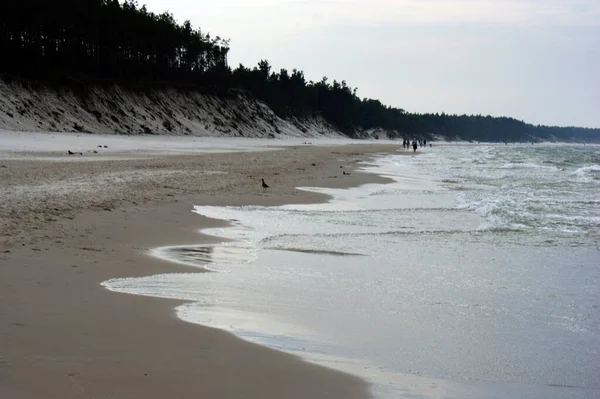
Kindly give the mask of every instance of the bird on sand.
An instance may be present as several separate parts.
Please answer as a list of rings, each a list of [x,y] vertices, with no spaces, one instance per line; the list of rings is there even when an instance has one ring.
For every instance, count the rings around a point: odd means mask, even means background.
[[[261,179],[262,183],[263,192],[264,191],[268,188],[270,187],[265,183],[264,179]]]

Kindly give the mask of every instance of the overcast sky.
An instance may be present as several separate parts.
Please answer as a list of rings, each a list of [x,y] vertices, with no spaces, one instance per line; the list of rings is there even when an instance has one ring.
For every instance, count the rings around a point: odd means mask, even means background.
[[[187,19],[204,32],[230,39],[229,66],[254,66],[262,59],[267,59],[275,70],[296,68],[304,71],[308,80],[318,81],[324,76],[346,82],[352,87],[357,87],[359,96],[379,99],[385,104],[415,112],[439,112],[510,116],[536,124],[600,127],[600,0],[212,0],[138,0],[154,12],[171,11],[179,23]]]

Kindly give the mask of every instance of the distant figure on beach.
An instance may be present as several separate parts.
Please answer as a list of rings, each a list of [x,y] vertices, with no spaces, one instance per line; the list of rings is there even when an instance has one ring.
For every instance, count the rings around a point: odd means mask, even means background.
[[[423,146],[425,146],[426,148],[427,141],[425,138],[423,141]]]
[[[268,187],[269,189],[269,185],[266,184],[263,178],[262,180],[261,178],[262,184],[263,191],[265,191]]]
[[[412,144],[413,149],[413,153],[414,151],[415,153],[418,146],[417,142],[414,138]]]

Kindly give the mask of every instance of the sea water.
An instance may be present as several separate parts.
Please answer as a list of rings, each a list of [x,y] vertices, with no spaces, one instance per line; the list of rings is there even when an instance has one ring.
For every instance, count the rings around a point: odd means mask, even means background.
[[[244,339],[303,356],[307,360],[360,375],[373,383],[375,397],[572,398],[600,398],[600,146],[556,145],[512,146],[438,146],[419,150],[419,155],[385,155],[362,167],[363,171],[390,176],[396,183],[347,189],[301,188],[331,195],[329,203],[309,205],[223,207],[195,206],[195,213],[232,222],[232,227],[205,231],[228,240],[222,244],[155,248],[154,255],[212,271],[205,273],[165,274],[143,278],[110,280],[103,285],[114,291],[188,300],[176,313],[184,320],[230,331]]]

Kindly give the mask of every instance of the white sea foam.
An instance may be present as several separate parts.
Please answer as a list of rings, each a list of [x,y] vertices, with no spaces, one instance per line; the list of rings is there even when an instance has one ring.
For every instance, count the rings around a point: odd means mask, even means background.
[[[554,166],[542,165],[530,162],[523,162],[521,163],[506,163],[499,167],[502,169],[515,169],[530,168],[534,168],[545,169],[553,171],[557,171],[560,169]]]
[[[600,165],[590,165],[592,166],[587,166],[576,169],[575,174],[584,174],[592,172],[600,172]]]
[[[575,170],[572,174],[575,175],[578,180],[582,182],[590,182],[595,179],[600,181],[600,165],[591,165],[587,166],[581,167]]]

